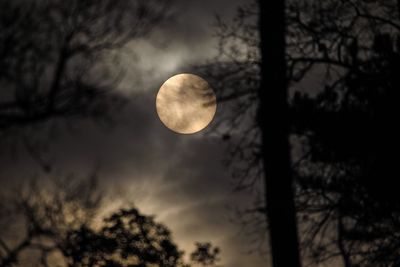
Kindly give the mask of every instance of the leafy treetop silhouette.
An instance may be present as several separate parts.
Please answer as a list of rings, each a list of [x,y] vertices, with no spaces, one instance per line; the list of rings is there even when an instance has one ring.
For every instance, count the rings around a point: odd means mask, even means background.
[[[341,257],[344,266],[390,266],[399,262],[397,235],[399,231],[399,200],[397,190],[397,152],[400,148],[396,124],[398,109],[396,102],[399,96],[399,59],[400,1],[349,1],[329,0],[325,1],[287,1],[286,11],[287,25],[286,51],[287,67],[287,82],[290,89],[290,108],[293,169],[295,174],[296,204],[299,219],[301,243],[304,260],[316,265]],[[212,79],[220,100],[228,100],[227,106],[232,108],[222,119],[217,130],[231,145],[230,159],[234,170],[238,190],[247,190],[255,195],[254,201],[240,210],[239,216],[249,228],[249,232],[259,236],[266,222],[263,217],[266,205],[259,191],[262,170],[261,165],[260,133],[257,116],[260,59],[257,20],[258,12],[257,5],[251,4],[240,8],[232,26],[218,20],[217,32],[220,39],[220,56],[202,70]]]
[[[35,181],[25,186],[22,190],[2,201],[1,209],[0,256],[0,267],[23,266],[24,258],[28,257],[30,263],[39,266],[53,266],[56,262],[64,266],[90,267],[99,266],[127,266],[146,267],[155,266],[186,267],[191,266],[183,260],[184,251],[180,250],[172,238],[170,230],[164,225],[155,221],[153,216],[144,215],[134,206],[114,210],[104,217],[100,215],[106,202],[103,193],[99,190],[96,176],[86,179],[80,179],[73,177],[43,181]],[[213,246],[209,243],[196,243],[196,249],[192,253],[191,264],[199,264],[203,266],[215,266],[219,259],[219,248]],[[13,235],[9,236],[9,232],[14,232],[17,226],[18,236]]]
[[[50,138],[54,137],[57,129],[62,130],[67,128],[78,118],[88,118],[103,123],[109,123],[115,110],[120,108],[127,99],[116,90],[125,70],[119,61],[122,49],[131,42],[148,36],[157,25],[169,15],[169,0],[152,1],[132,0],[83,0],[62,1],[58,0],[42,1],[0,1],[0,139],[1,145],[12,143],[23,147],[46,171],[51,168],[41,153]]]

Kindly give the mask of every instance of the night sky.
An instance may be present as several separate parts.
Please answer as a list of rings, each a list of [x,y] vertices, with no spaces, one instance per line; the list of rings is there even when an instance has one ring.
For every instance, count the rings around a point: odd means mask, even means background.
[[[128,202],[133,202],[143,213],[155,215],[157,220],[167,225],[172,231],[174,239],[182,249],[188,252],[192,250],[195,241],[210,241],[221,248],[221,265],[230,267],[249,266],[265,266],[265,261],[258,253],[248,254],[250,240],[240,229],[240,224],[231,221],[234,214],[229,209],[248,200],[247,196],[234,193],[230,170],[222,161],[227,157],[225,143],[209,129],[193,135],[179,135],[166,128],[158,119],[155,108],[155,96],[162,83],[172,75],[190,70],[192,65],[200,65],[213,58],[217,52],[213,25],[215,21],[215,14],[219,14],[228,21],[233,15],[238,5],[247,1],[232,0],[174,1],[172,9],[175,15],[169,20],[157,26],[148,38],[134,41],[115,53],[120,57],[120,67],[125,73],[117,89],[119,93],[125,96],[129,101],[114,117],[114,121],[111,127],[99,125],[91,121],[80,121],[73,124],[74,129],[58,133],[53,139],[49,139],[48,149],[42,156],[52,164],[52,171],[49,176],[69,173],[84,177],[96,168],[101,184],[109,197],[109,206],[122,206]],[[38,164],[28,155],[20,152],[15,158],[4,152],[1,161],[0,175],[2,183],[11,185],[15,182],[44,174]],[[224,110],[224,104],[219,104],[216,119]]]

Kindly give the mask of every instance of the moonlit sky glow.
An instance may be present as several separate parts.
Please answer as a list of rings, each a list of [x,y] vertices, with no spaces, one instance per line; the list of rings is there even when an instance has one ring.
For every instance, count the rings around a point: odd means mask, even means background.
[[[157,28],[149,38],[133,42],[121,49],[120,65],[126,71],[118,89],[129,97],[130,101],[120,113],[112,129],[101,130],[96,123],[85,121],[76,124],[72,130],[58,135],[49,141],[49,148],[43,153],[43,158],[53,163],[55,173],[77,173],[81,176],[92,171],[96,166],[101,184],[110,192],[110,206],[118,202],[117,195],[126,195],[143,213],[156,215],[156,220],[166,224],[171,230],[174,239],[182,249],[188,252],[193,249],[195,241],[211,241],[222,249],[220,265],[228,267],[266,267],[265,261],[258,253],[248,254],[250,241],[240,229],[240,225],[232,222],[231,206],[240,205],[249,200],[249,197],[232,192],[232,182],[229,168],[222,163],[226,157],[224,143],[207,128],[195,135],[179,135],[166,128],[160,121],[155,110],[155,98],[160,85],[174,74],[188,72],[190,64],[200,64],[211,59],[216,53],[217,44],[213,35],[216,12],[228,20],[232,16],[238,4],[249,2],[246,0],[179,0],[174,2],[174,7],[179,15]],[[16,159],[8,154],[2,153],[0,157],[0,185],[11,185],[18,180],[32,178],[34,172],[40,174],[41,170],[29,155],[20,154]],[[216,115],[223,110],[223,105],[219,105]]]

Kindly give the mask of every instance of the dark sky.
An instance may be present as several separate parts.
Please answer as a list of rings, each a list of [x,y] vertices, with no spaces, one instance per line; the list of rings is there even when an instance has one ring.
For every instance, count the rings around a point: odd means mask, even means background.
[[[188,70],[190,64],[200,64],[214,56],[216,52],[212,26],[216,12],[229,20],[238,5],[246,0],[180,0],[175,2],[173,8],[176,13],[172,20],[161,25],[153,32],[150,38],[133,42],[118,52],[125,75],[118,89],[131,100],[126,107],[118,113],[113,129],[105,129],[93,123],[81,122],[75,131],[58,134],[57,138],[50,142],[49,152],[44,156],[54,164],[54,171],[61,173],[89,173],[96,165],[103,185],[110,189],[110,194],[124,195],[126,200],[133,201],[145,214],[154,214],[158,220],[166,224],[172,231],[174,238],[183,249],[190,252],[195,241],[211,241],[222,248],[222,265],[232,267],[246,266],[257,267],[266,265],[258,254],[247,255],[249,239],[241,233],[237,224],[231,222],[232,213],[227,209],[246,200],[246,196],[232,193],[232,182],[228,168],[221,161],[226,158],[224,145],[220,139],[207,130],[193,135],[179,135],[165,128],[158,118],[155,111],[155,96],[160,85],[168,78],[174,74]],[[4,183],[11,183],[11,179],[3,177],[27,177],[32,175],[32,169],[40,170],[29,157],[20,156],[18,161],[6,156],[2,161],[4,165],[0,169],[0,174]],[[120,205],[121,200],[116,197],[110,205]],[[217,116],[223,111],[224,104],[218,106]]]

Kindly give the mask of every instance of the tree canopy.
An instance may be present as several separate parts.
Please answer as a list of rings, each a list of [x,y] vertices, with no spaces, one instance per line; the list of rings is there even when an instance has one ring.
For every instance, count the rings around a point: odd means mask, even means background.
[[[289,89],[288,101],[290,106],[290,134],[293,162],[291,167],[295,176],[296,204],[303,260],[317,265],[341,258],[344,266],[389,266],[398,264],[399,257],[397,249],[399,199],[396,186],[397,174],[398,128],[395,123],[397,114],[399,54],[399,14],[400,6],[398,1],[328,1],[286,1],[286,79]],[[231,101],[226,105],[233,108],[221,120],[217,130],[231,145],[230,161],[238,190],[247,190],[255,195],[254,202],[240,210],[239,217],[259,237],[260,231],[268,222],[262,218],[267,205],[261,196],[262,154],[260,130],[257,113],[259,102],[257,91],[259,86],[261,61],[257,23],[258,11],[256,3],[240,7],[232,27],[218,19],[217,31],[220,41],[220,54],[214,62],[204,67],[204,71],[215,83],[220,100]]]
[[[220,250],[207,242],[195,242],[195,249],[191,254],[191,261],[187,262],[183,257],[184,253],[173,240],[170,230],[164,224],[157,222],[153,216],[144,215],[134,205],[126,208],[116,208],[104,215],[101,211],[107,204],[103,194],[97,186],[97,180],[94,176],[83,180],[77,178],[55,179],[45,182],[34,181],[3,200],[0,207],[2,228],[0,232],[0,267],[24,266],[27,257],[32,265],[47,267],[57,265],[64,266],[89,267],[99,266],[140,267],[160,266],[177,267],[187,267],[191,265],[214,266],[218,263]],[[17,231],[18,235],[9,235],[10,230]]]

